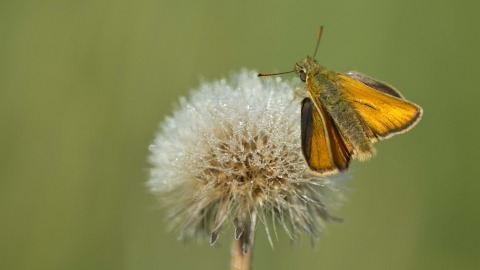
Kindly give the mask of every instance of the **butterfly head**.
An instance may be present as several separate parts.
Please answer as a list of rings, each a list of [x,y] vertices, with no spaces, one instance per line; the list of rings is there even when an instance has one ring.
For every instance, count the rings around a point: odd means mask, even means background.
[[[300,79],[304,82],[306,82],[307,78],[307,74],[314,69],[319,66],[317,62],[312,57],[308,56],[304,59],[304,60],[295,64],[294,70],[298,75]]]

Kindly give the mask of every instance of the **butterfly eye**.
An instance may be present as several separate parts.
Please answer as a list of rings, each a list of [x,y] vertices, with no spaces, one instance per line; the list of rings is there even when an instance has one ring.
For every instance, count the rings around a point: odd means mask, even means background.
[[[302,81],[305,82],[306,80],[306,73],[302,70],[299,71],[299,76]]]

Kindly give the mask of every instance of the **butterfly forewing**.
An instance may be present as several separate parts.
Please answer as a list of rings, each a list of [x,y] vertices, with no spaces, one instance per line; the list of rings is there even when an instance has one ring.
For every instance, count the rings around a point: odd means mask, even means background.
[[[302,149],[305,159],[311,170],[317,173],[326,175],[335,173],[339,171],[343,171],[347,169],[352,157],[353,149],[344,139],[338,131],[331,118],[321,106],[315,106],[314,102],[309,98],[305,98],[302,103],[301,120],[301,127]]]
[[[338,83],[349,100],[371,130],[380,138],[387,138],[396,134],[402,133],[407,131],[411,128],[420,120],[422,113],[422,109],[417,105],[400,98],[390,94],[386,94],[384,90],[376,90],[364,83],[344,74],[338,74]]]
[[[347,71],[349,72],[342,73],[345,75],[356,80],[361,82],[366,85],[376,90],[387,94],[393,96],[403,99],[404,99],[401,93],[396,90],[396,89],[389,85],[362,74],[354,71]]]

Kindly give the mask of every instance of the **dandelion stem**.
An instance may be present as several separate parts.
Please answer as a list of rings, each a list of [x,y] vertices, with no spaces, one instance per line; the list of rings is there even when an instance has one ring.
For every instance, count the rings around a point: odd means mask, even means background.
[[[250,270],[251,268],[251,255],[253,248],[254,247],[250,247],[250,248],[246,254],[243,253],[244,235],[243,235],[237,240],[233,239],[231,250],[231,270]]]

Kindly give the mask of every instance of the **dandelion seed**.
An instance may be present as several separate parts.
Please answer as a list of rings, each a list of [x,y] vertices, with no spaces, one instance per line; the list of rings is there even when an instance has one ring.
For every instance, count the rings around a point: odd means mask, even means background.
[[[242,71],[232,74],[230,80],[222,80],[211,83],[202,82],[199,88],[192,92],[189,99],[181,98],[179,107],[161,124],[159,133],[149,148],[151,152],[150,161],[153,165],[148,187],[173,209],[168,217],[172,227],[180,228],[180,238],[184,239],[210,237],[210,244],[216,243],[223,225],[230,224],[235,228],[233,238],[239,241],[242,253],[247,253],[253,244],[255,230],[259,221],[265,225],[269,239],[272,244],[267,220],[272,220],[275,233],[276,229],[275,223],[279,223],[294,240],[302,230],[317,240],[317,232],[322,229],[322,220],[337,220],[326,208],[335,204],[338,192],[337,181],[312,175],[307,168],[302,156],[300,142],[300,101],[294,99],[293,82],[284,82],[279,78],[257,78],[257,72]]]

